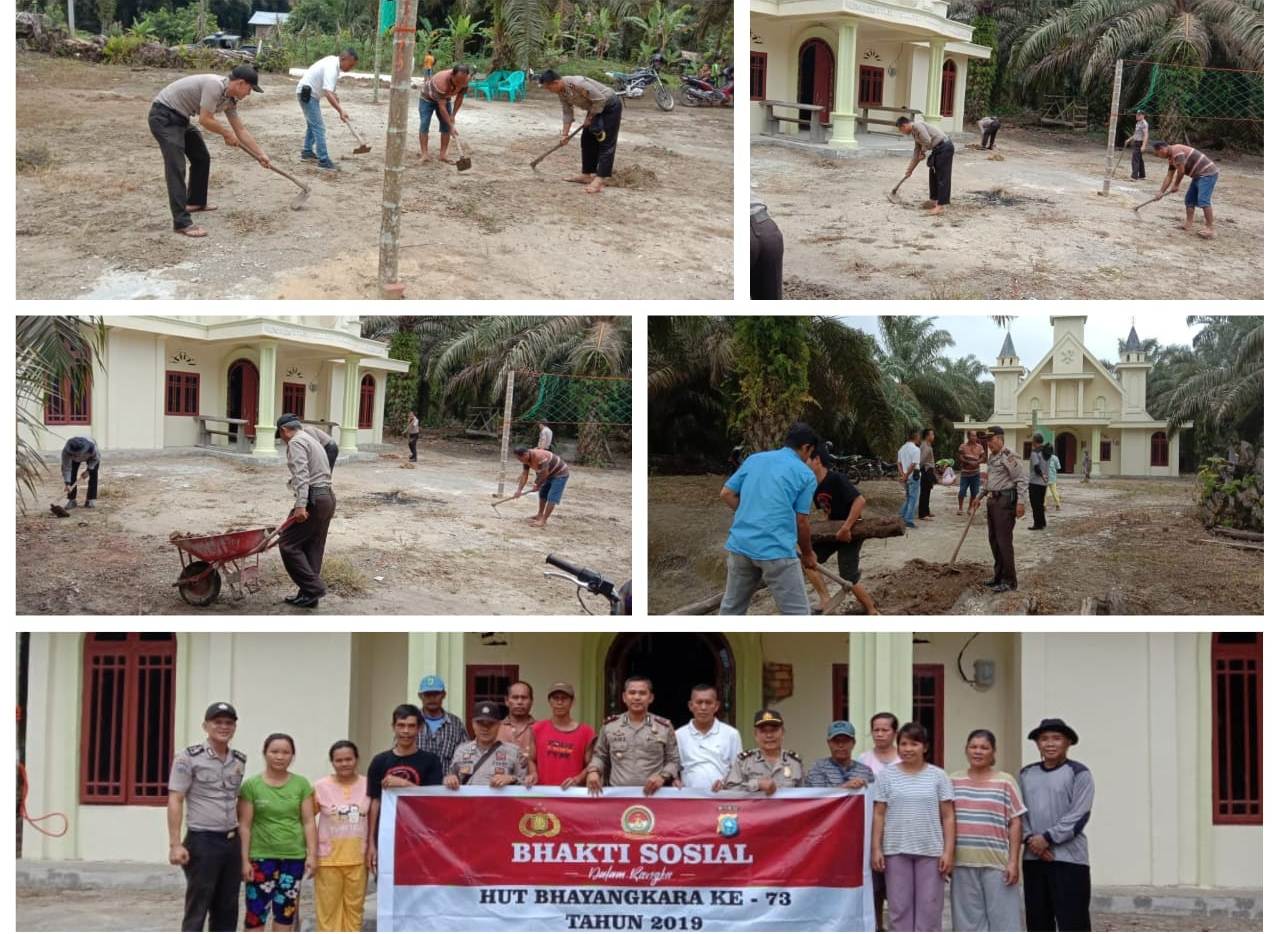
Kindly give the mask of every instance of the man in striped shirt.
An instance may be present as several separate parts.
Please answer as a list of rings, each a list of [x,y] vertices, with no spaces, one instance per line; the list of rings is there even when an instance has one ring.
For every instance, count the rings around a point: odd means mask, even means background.
[[[1163,197],[1166,193],[1177,193],[1184,175],[1191,179],[1185,199],[1186,215],[1184,223],[1177,225],[1184,231],[1192,230],[1196,206],[1202,209],[1204,216],[1204,228],[1198,232],[1201,237],[1212,240],[1216,235],[1211,197],[1219,176],[1219,168],[1205,154],[1190,146],[1158,140],[1151,145],[1156,156],[1169,161],[1169,168],[1160,190],[1159,197]]]
[[[560,456],[548,450],[516,447],[514,453],[524,467],[516,491],[517,496],[521,494],[529,478],[530,471],[535,472],[534,487],[539,493],[538,513],[529,520],[534,527],[544,527],[554,509],[560,502],[569,477],[569,466]]]

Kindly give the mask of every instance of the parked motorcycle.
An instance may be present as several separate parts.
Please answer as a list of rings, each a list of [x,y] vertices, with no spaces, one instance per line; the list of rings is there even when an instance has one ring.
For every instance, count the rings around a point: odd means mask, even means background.
[[[660,75],[653,63],[635,71],[627,73],[610,71],[606,73],[613,82],[615,90],[625,98],[640,98],[651,84],[654,88],[655,102],[660,110],[668,112],[674,109],[675,103],[673,94],[664,84]]]
[[[716,106],[732,106],[732,80],[722,87],[717,87],[709,82],[694,76],[682,75],[681,101],[684,105],[694,107],[705,105]]]

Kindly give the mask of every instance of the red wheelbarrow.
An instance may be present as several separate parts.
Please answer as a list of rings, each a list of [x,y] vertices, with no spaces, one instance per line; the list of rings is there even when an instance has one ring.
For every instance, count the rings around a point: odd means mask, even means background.
[[[258,588],[259,556],[277,544],[280,536],[295,520],[291,514],[280,526],[250,529],[215,535],[181,537],[170,539],[178,551],[183,568],[175,584],[184,602],[194,606],[207,606],[213,603],[221,592],[224,573],[235,600],[243,599],[246,591],[255,593]]]

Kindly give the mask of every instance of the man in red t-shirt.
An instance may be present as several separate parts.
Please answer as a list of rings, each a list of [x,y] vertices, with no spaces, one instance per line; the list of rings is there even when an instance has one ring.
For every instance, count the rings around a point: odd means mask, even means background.
[[[566,682],[556,682],[549,687],[548,702],[553,714],[550,719],[536,722],[532,727],[538,783],[542,785],[558,785],[563,789],[584,784],[587,765],[590,761],[596,738],[595,730],[589,724],[579,723],[572,718],[572,708],[574,701],[574,687]]]

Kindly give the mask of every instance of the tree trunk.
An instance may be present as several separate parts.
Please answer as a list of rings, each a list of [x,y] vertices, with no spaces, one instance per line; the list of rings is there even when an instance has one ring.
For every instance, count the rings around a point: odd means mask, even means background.
[[[861,541],[874,538],[878,539],[905,535],[905,522],[898,516],[889,517],[863,516],[852,529],[852,541]],[[834,543],[838,541],[836,534],[843,525],[843,520],[819,520],[810,522],[812,544]]]

